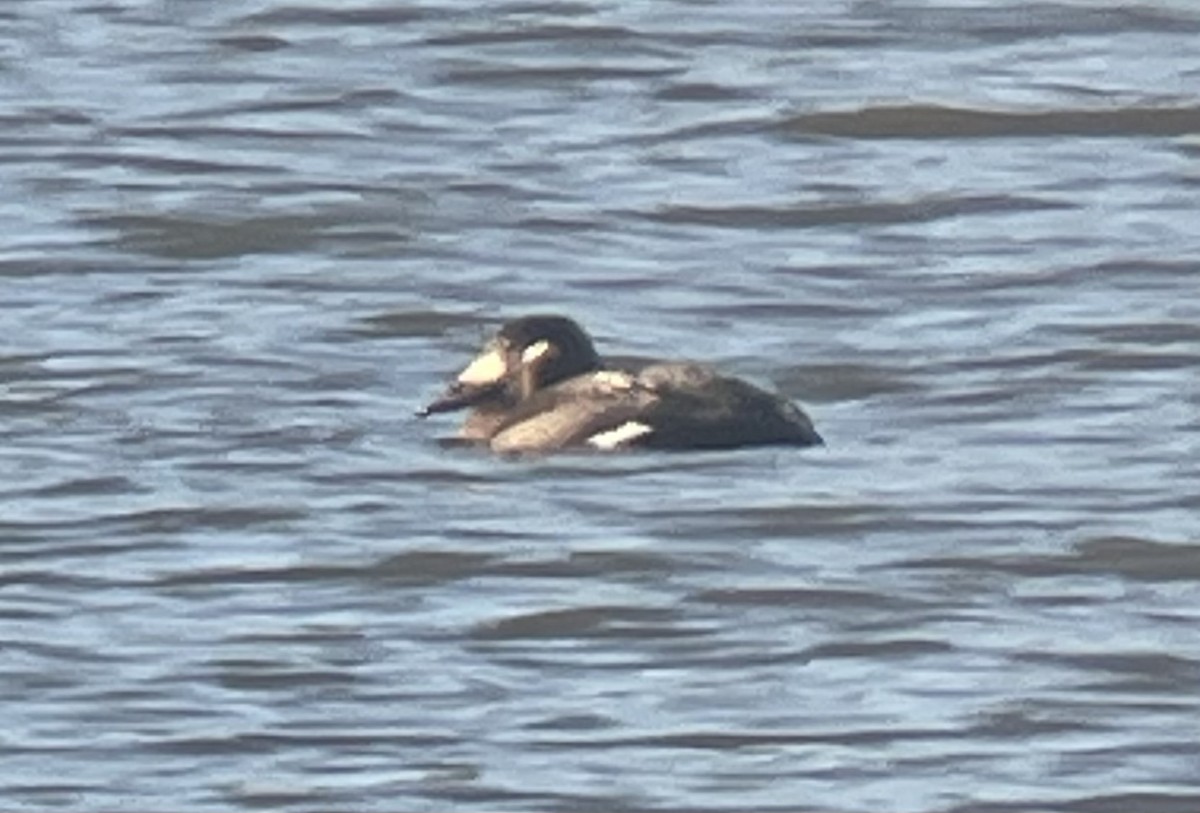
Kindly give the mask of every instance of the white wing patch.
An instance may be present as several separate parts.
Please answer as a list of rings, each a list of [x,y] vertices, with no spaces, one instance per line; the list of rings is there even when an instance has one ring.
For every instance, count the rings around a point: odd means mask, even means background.
[[[626,373],[618,371],[608,371],[603,370],[593,373],[590,379],[591,383],[599,385],[611,391],[626,391],[632,389],[635,383],[634,379]]]
[[[635,421],[629,421],[613,429],[589,437],[586,443],[600,450],[611,450],[619,448],[633,440],[651,433],[653,429],[648,425]]]

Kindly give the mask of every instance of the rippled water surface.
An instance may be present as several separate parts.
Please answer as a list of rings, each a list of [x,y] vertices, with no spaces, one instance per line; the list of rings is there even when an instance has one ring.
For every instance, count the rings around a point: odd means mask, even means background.
[[[663,2],[331,3],[42,0],[4,5],[0,67],[0,687],[0,792],[6,809],[451,810],[1193,811],[1200,808],[1200,282],[1200,12],[1191,2]],[[827,448],[509,460],[437,445],[454,423],[409,417],[501,318],[531,311],[564,311],[590,327],[603,351],[696,357],[776,388],[806,406],[829,442]]]

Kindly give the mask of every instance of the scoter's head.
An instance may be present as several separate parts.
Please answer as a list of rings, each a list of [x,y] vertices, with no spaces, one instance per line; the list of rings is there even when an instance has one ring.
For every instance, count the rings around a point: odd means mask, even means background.
[[[533,315],[507,322],[441,396],[417,413],[422,416],[479,405],[514,404],[526,399],[538,390],[600,368],[601,363],[589,337],[575,322],[565,317],[549,315]]]

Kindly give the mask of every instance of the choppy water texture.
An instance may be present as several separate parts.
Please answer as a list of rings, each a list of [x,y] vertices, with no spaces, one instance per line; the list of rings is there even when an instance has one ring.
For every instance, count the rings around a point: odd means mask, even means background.
[[[0,287],[0,792],[6,809],[449,810],[1193,811],[1200,808],[1200,375],[1200,13],[1192,2],[684,2],[332,3],[37,0],[0,9]],[[436,444],[454,425],[409,417],[501,317],[554,310],[579,318],[608,352],[695,357],[775,387],[805,405],[830,443],[826,449],[503,460]]]

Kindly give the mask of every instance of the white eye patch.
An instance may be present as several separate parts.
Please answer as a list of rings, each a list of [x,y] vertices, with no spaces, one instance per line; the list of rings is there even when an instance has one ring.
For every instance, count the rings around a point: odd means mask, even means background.
[[[459,383],[472,386],[481,386],[495,383],[504,378],[507,373],[507,364],[503,355],[499,348],[493,347],[486,350],[469,364],[459,375],[457,379]]]
[[[552,347],[546,340],[539,340],[525,349],[522,354],[521,358],[522,364],[528,364],[538,360],[548,355],[552,351]]]

